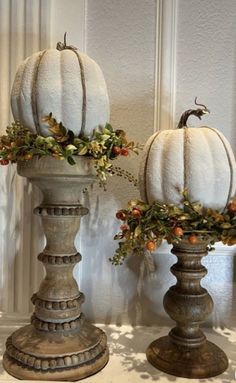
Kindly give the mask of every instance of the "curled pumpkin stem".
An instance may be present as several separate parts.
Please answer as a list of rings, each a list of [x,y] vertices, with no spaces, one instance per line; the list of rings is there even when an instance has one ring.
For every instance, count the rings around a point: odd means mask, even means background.
[[[200,106],[203,108],[191,109],[190,109],[184,112],[181,116],[177,129],[180,129],[184,127],[187,127],[187,121],[190,115],[193,115],[197,117],[201,120],[201,117],[206,114],[210,113],[210,110],[203,104],[201,104],[197,103],[197,96],[195,99],[195,105]]]
[[[67,33],[66,31],[64,34],[64,42],[62,43],[63,42],[58,42],[56,48],[57,50],[61,51],[67,49],[73,50],[77,50],[77,48],[71,45],[68,46],[67,43],[66,39]]]

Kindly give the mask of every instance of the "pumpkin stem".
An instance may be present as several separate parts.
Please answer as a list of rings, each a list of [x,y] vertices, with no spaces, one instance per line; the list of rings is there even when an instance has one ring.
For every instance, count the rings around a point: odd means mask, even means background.
[[[65,32],[64,35],[64,45],[66,48],[66,40],[67,32]]]
[[[67,49],[73,50],[77,50],[77,48],[71,45],[67,46],[67,40],[66,42],[67,32],[65,32],[64,35],[64,43],[60,42],[57,43],[56,49],[60,51]]]
[[[193,115],[197,117],[201,120],[201,117],[206,114],[210,113],[210,110],[203,104],[201,104],[197,103],[197,97],[195,97],[195,105],[200,106],[203,108],[191,109],[190,109],[184,112],[181,116],[177,129],[182,128],[187,126],[187,121],[190,115]]]

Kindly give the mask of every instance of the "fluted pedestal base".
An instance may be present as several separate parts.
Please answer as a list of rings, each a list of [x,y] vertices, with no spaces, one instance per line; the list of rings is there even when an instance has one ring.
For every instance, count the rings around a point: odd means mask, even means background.
[[[35,380],[56,380],[61,381],[66,380],[73,381],[81,379],[95,373],[104,367],[108,361],[108,350],[106,344],[106,336],[103,331],[85,321],[81,328],[73,331],[59,333],[45,332],[36,329],[32,324],[19,329],[8,338],[6,345],[6,350],[3,360],[4,367],[8,373],[20,379]]]
[[[228,361],[226,355],[221,349],[211,342],[207,341],[201,346],[199,348],[191,349],[184,347],[178,346],[171,342],[169,335],[156,340],[150,344],[146,353],[148,361],[155,367],[169,374],[181,377],[200,379],[207,378],[219,375],[227,369],[228,365]]]

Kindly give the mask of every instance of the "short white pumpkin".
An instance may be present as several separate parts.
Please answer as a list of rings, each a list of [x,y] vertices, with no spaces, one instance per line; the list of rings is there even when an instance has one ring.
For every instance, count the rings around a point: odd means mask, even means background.
[[[180,192],[187,188],[190,198],[194,201],[200,201],[204,206],[221,210],[227,205],[231,197],[235,195],[236,183],[236,166],[233,152],[229,143],[222,133],[216,129],[205,126],[190,128],[186,126],[187,119],[191,114],[199,117],[208,111],[204,105],[204,109],[189,110],[184,113],[181,118],[178,127],[179,129],[159,131],[150,137],[145,145],[143,157],[141,163],[139,176],[141,197],[149,203],[156,201],[164,203],[169,203],[180,204],[182,196]]]
[[[50,49],[38,52],[29,57],[22,63],[17,71],[13,85],[11,96],[11,106],[14,119],[20,121],[24,126],[41,135],[45,136],[49,135],[48,125],[42,121],[43,117],[51,113],[56,120],[63,123],[66,128],[72,130],[77,137],[79,134],[90,135],[95,128],[99,125],[105,125],[109,120],[109,102],[107,89],[103,74],[100,68],[96,62],[86,55],[79,53],[77,49],[71,46],[67,46],[65,39],[63,44],[58,42],[57,49]]]

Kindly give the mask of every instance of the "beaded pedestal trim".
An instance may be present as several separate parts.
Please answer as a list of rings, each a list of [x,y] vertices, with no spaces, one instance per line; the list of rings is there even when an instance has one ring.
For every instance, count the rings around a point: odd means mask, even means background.
[[[28,354],[18,350],[12,343],[12,337],[10,336],[7,340],[6,345],[6,349],[9,356],[14,359],[21,364],[25,366],[33,368],[37,370],[56,370],[58,369],[75,367],[79,365],[88,364],[92,362],[97,358],[101,356],[106,350],[106,335],[102,332],[100,340],[95,346],[90,349],[86,351],[71,355],[67,355],[56,358],[39,358]]]

